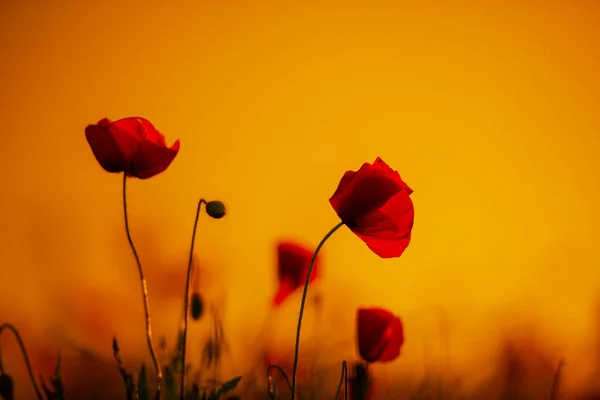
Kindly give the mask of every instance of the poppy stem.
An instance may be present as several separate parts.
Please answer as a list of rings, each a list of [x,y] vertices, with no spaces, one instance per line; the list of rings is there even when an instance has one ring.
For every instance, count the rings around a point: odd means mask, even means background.
[[[343,384],[344,386],[344,392],[345,394],[343,399],[348,400],[348,377],[347,362],[344,360],[342,363],[342,370],[339,384],[336,393],[334,400],[338,400],[339,398],[339,394]]]
[[[343,221],[339,223],[326,234],[316,248],[311,259],[310,266],[307,273],[303,290],[296,335],[295,350],[292,379],[292,400],[296,399],[296,388],[297,370],[299,354],[300,338],[302,321],[311,274],[318,254],[325,242],[341,227],[346,224]]]
[[[205,200],[201,199],[198,203],[195,218],[191,242],[188,265],[187,272],[185,292],[184,303],[184,324],[182,336],[182,346],[181,369],[182,373],[180,391],[180,399],[185,400],[186,372],[185,368],[186,356],[187,338],[189,314],[190,283],[193,259],[193,253],[194,249],[196,232],[200,213],[202,204],[207,204]]]
[[[274,394],[274,387],[272,383],[272,374],[271,370],[275,369],[276,370],[282,375],[290,391],[292,391],[292,385],[290,382],[289,378],[282,367],[278,366],[280,365],[273,364],[268,367],[267,371],[267,375],[268,385],[269,395],[272,397]]]
[[[342,390],[342,385],[344,385],[344,400],[348,400],[348,364],[345,360],[343,361],[342,362],[342,376],[340,376],[340,382],[338,385],[338,389],[335,393],[335,395],[334,400],[338,400],[340,396],[340,390]]]
[[[343,363],[343,369],[345,370],[344,379],[344,380],[345,400],[348,400],[348,396],[349,382],[347,364],[345,360]]]
[[[551,400],[555,400],[558,398],[559,386],[562,370],[564,367],[564,363],[565,365],[564,359],[561,358],[559,362],[554,376],[551,393]]]
[[[5,323],[0,326],[0,336],[5,329],[9,330],[13,333],[16,338],[18,342],[25,361],[26,366],[30,379],[35,390],[37,396],[39,400],[43,400],[42,395],[36,383],[32,370],[29,358],[26,350],[25,345],[16,327],[9,323]],[[0,376],[4,373],[3,367],[0,359]]]
[[[126,234],[137,264],[142,287],[142,291],[146,321],[146,333],[148,346],[153,363],[156,371],[157,379],[157,385],[155,399],[160,400],[162,391],[162,384],[163,376],[160,364],[157,357],[152,341],[151,317],[150,315],[147,284],[139,257],[131,237],[128,220],[126,193],[127,172],[123,173],[123,205],[125,225]]]

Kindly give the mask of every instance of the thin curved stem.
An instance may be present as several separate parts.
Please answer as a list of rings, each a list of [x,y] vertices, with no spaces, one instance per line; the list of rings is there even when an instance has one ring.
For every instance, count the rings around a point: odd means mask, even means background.
[[[348,391],[349,387],[348,382],[349,384],[347,364],[344,360],[343,365],[344,367],[345,365],[345,376],[344,380],[345,394],[345,400],[348,400]]]
[[[343,360],[342,365],[342,371],[339,384],[336,393],[334,400],[338,400],[339,396],[339,393],[343,384],[344,384],[345,393],[344,400],[348,400],[348,377],[347,362]]]
[[[196,232],[202,203],[206,204],[206,200],[202,199],[198,203],[195,218],[191,242],[188,265],[187,272],[185,292],[184,303],[184,325],[182,339],[182,350],[181,367],[182,375],[181,379],[180,396],[181,400],[185,400],[186,373],[185,368],[186,357],[187,337],[189,314],[189,296],[191,275]]]
[[[152,338],[151,319],[149,305],[147,284],[139,257],[130,234],[127,209],[126,192],[127,173],[123,173],[123,204],[125,227],[128,240],[137,264],[141,282],[145,316],[146,318],[146,330],[147,342],[151,357],[156,371],[157,379],[157,386],[155,398],[156,400],[160,400],[162,391],[162,384],[163,376],[160,364],[153,345]]]
[[[278,365],[274,364],[268,367],[267,372],[267,379],[269,380],[271,377],[271,370],[274,369],[280,372],[280,373],[284,378],[289,389],[292,391],[292,384],[289,379],[289,378],[283,368]],[[269,389],[270,391],[270,386]]]
[[[11,323],[5,323],[0,326],[0,336],[5,329],[9,330],[13,333],[17,340],[19,344],[26,366],[31,382],[35,390],[37,396],[39,400],[43,400],[42,395],[36,383],[31,366],[28,355],[26,350],[25,345],[17,329]],[[1,359],[0,362],[0,375],[4,372],[2,366]]]
[[[564,367],[564,363],[565,365],[564,359],[561,358],[558,364],[554,377],[551,391],[551,395],[550,400],[556,400],[558,397],[559,387],[561,376],[562,370]]]
[[[300,309],[296,335],[295,351],[292,380],[292,400],[296,398],[295,394],[296,392],[296,379],[298,362],[301,330],[302,321],[310,278],[318,253],[326,241],[341,227],[346,224],[344,222],[340,222],[326,234],[316,248],[313,254],[308,272],[305,281]]]

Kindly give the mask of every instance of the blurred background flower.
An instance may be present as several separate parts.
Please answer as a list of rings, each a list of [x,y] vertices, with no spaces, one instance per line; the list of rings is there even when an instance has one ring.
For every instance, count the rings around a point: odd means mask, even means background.
[[[276,306],[280,305],[286,299],[297,290],[301,292],[306,280],[312,257],[314,250],[310,250],[296,243],[282,242],[277,245],[277,276],[279,286],[273,301]],[[318,266],[320,258],[318,257],[315,262],[309,281],[312,282],[318,277]]]

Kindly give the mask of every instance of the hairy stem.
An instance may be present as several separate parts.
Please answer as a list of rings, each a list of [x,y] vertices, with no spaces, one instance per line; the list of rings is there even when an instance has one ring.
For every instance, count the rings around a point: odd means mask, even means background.
[[[564,367],[565,362],[563,358],[559,362],[554,376],[553,383],[551,391],[551,395],[550,399],[553,400],[557,400],[558,398],[559,387],[562,370]]]
[[[283,368],[278,365],[273,364],[275,365],[270,365],[267,370],[267,377],[269,384],[269,392],[271,392],[272,386],[271,380],[272,378],[272,374],[271,370],[274,369],[280,372],[280,373],[283,377],[284,378],[289,389],[292,391],[292,385],[288,377]]]
[[[344,386],[344,392],[345,394],[343,399],[348,400],[348,377],[347,362],[343,360],[342,365],[342,370],[340,379],[339,383],[334,400],[338,400],[339,398],[339,394],[343,384]]]
[[[5,323],[0,326],[0,338],[2,333],[6,329],[10,330],[16,338],[19,344],[26,366],[31,382],[35,390],[37,396],[39,400],[43,400],[42,395],[36,383],[32,370],[29,358],[23,341],[18,330],[11,323]],[[1,360],[0,361],[0,374],[4,373],[4,372]]]
[[[144,305],[144,309],[146,320],[146,333],[148,346],[153,363],[156,371],[157,379],[157,386],[155,398],[156,400],[160,400],[162,391],[162,384],[163,376],[160,364],[155,351],[152,340],[152,333],[150,312],[149,305],[147,285],[142,266],[137,252],[131,237],[128,220],[126,192],[127,173],[123,173],[123,205],[125,226],[127,237],[137,263],[142,289],[142,293]]]
[[[127,396],[127,400],[133,400],[133,393],[134,391],[132,377],[126,370],[123,363],[120,353],[120,347],[116,335],[113,339],[113,355],[118,365],[119,371],[122,377],[125,384]]]
[[[180,399],[185,400],[186,372],[185,364],[186,360],[187,336],[188,329],[189,311],[190,285],[195,239],[199,217],[202,204],[206,204],[205,200],[201,199],[198,203],[195,218],[191,242],[188,265],[187,272],[185,292],[184,303],[184,322],[182,342],[182,347],[181,370],[182,371],[180,393]]]
[[[344,225],[344,222],[340,222],[326,234],[318,245],[313,254],[308,272],[306,278],[304,286],[300,309],[296,335],[295,350],[292,379],[292,400],[296,399],[296,388],[297,370],[299,354],[300,338],[302,321],[311,274],[318,254],[324,244],[338,229]]]

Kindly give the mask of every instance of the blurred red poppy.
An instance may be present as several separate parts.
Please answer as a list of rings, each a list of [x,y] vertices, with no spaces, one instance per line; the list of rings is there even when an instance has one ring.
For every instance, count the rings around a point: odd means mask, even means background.
[[[398,357],[400,353],[400,349],[404,341],[403,328],[400,318],[388,311],[380,308],[365,308],[357,310],[357,334],[359,353],[362,359],[368,362],[387,362],[392,361]]]
[[[279,288],[274,298],[274,304],[279,305],[290,295],[296,290],[303,287],[308,273],[313,252],[297,244],[287,242],[283,242],[277,246],[278,258],[278,274]],[[314,281],[317,277],[318,273],[318,258],[316,259],[310,278],[310,282]]]
[[[85,130],[85,135],[95,157],[99,163],[107,172],[116,173],[124,172],[131,176],[142,179],[146,179],[158,174],[167,169],[178,153],[180,144],[178,139],[171,148],[167,147],[164,136],[146,119],[138,117],[131,117],[112,122],[105,118],[101,120],[95,125],[88,125]]]
[[[373,164],[364,163],[358,171],[347,171],[342,178],[336,191],[330,199],[330,203],[340,218],[357,236],[361,238],[374,253],[383,258],[400,257],[410,242],[414,218],[414,208],[410,195],[413,191],[401,178],[398,172],[390,168],[381,158],[377,158]]]

